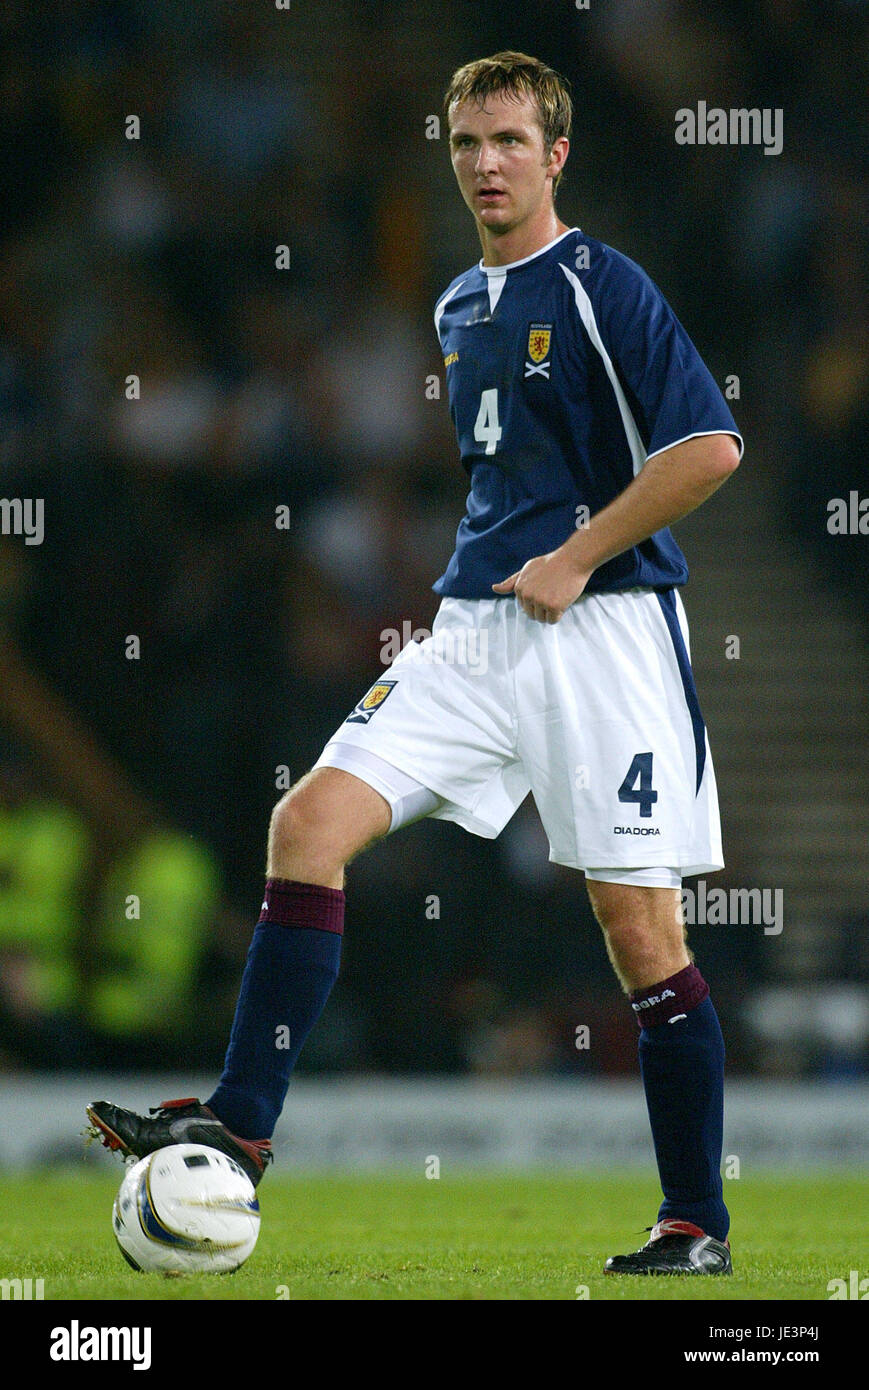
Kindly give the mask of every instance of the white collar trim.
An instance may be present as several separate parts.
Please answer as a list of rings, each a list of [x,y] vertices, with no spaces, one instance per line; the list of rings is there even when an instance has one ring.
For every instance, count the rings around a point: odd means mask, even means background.
[[[523,258],[510,263],[496,266],[485,266],[481,257],[479,264],[480,271],[487,276],[503,276],[508,271],[522,266],[544,254],[573,232],[580,231],[577,226],[569,229],[535,252]]]

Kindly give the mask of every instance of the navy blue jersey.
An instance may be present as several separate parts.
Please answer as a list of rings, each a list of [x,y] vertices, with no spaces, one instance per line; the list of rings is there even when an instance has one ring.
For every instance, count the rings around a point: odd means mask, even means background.
[[[625,489],[648,457],[690,437],[726,431],[742,440],[722,394],[666,300],[644,271],[627,257],[574,228],[532,256],[503,267],[476,266],[455,279],[436,305],[435,320],[445,361],[450,407],[463,463],[471,478],[466,514],[459,525],[454,556],[433,589],[440,594],[466,598],[494,598],[490,585],[509,577],[529,559],[558,548],[588,516],[593,516]],[[600,566],[590,577],[586,592],[616,591],[641,586],[665,590],[687,581],[687,562],[667,528]]]

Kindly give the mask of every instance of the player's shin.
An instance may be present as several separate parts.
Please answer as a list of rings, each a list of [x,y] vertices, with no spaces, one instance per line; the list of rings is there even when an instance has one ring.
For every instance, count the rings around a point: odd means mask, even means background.
[[[338,974],[344,918],[344,892],[338,888],[268,879],[262,912],[249,950],[221,1080],[207,1104],[229,1129],[243,1137],[271,1137],[283,1104],[290,1077],[305,1040],[323,1010]]]
[[[639,1060],[664,1199],[657,1218],[689,1221],[717,1240],[726,1240],[730,1219],[724,1202],[720,1168],[723,1133],[724,1046],[719,1021],[700,972],[692,964],[670,978],[630,995],[640,1027]]]

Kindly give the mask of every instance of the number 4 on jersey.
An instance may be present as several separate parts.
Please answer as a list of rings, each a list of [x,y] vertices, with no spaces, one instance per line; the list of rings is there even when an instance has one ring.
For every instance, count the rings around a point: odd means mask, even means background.
[[[650,817],[652,813],[652,805],[658,800],[658,792],[652,788],[652,769],[653,755],[651,751],[635,755],[618,793],[619,802],[639,803],[641,817]]]
[[[480,405],[474,429],[474,439],[480,443],[485,443],[486,447],[485,451],[487,455],[494,454],[503,432],[498,416],[498,388],[490,388],[482,391]]]

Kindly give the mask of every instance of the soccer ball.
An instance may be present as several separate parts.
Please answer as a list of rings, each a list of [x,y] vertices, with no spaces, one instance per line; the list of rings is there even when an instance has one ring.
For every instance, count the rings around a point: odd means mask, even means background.
[[[136,1270],[168,1274],[229,1272],[238,1268],[252,1253],[258,1237],[261,1216],[254,1187],[244,1170],[229,1156],[211,1147],[187,1143],[160,1148],[128,1168],[114,1202],[111,1225],[124,1259]]]

